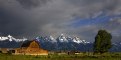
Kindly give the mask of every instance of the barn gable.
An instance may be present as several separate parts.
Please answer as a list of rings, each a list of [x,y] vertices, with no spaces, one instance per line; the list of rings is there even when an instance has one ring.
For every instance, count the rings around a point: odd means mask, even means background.
[[[20,48],[25,47],[28,48],[26,47],[37,48],[41,48],[38,42],[34,40],[30,41],[28,41],[24,42],[21,46],[22,47]]]

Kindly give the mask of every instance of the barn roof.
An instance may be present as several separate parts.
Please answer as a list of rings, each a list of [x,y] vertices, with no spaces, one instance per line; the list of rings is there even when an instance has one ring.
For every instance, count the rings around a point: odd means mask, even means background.
[[[34,42],[33,41],[37,42],[38,46],[39,44],[40,43],[34,40],[30,41],[28,41],[22,42],[24,43],[20,46],[23,47],[29,47],[30,43]]]

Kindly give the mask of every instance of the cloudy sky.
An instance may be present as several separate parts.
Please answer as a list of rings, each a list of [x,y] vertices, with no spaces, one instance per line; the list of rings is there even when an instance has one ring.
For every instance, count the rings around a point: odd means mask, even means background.
[[[66,35],[75,36],[77,36],[88,41],[94,41],[94,38],[97,33],[97,31],[101,29],[105,29],[112,34],[113,38],[113,41],[121,41],[120,38],[121,40],[121,0],[0,0],[0,35],[6,35],[10,34],[16,37],[25,37],[33,39],[34,38],[37,36],[46,36],[51,35],[55,37],[61,34],[62,33]]]

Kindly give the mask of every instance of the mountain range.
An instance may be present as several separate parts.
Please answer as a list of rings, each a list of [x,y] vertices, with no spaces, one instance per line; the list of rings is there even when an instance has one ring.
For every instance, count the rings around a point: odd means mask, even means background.
[[[20,47],[21,43],[28,40],[26,39],[28,38],[18,39],[17,39],[10,35],[6,36],[0,36],[0,48],[15,48]]]
[[[82,40],[78,37],[74,37],[66,36],[63,34],[62,34],[56,38],[51,37],[53,36],[49,36],[41,37],[43,36],[37,37],[33,40],[35,40],[39,42],[41,47],[48,50],[52,51],[67,50],[68,51],[73,50],[84,51],[82,52],[89,51],[93,51],[93,43],[91,42],[85,41],[87,40]],[[20,47],[22,43],[26,41],[31,41],[26,38],[18,39],[17,39],[13,37],[10,35],[6,36],[7,37],[1,36],[0,39],[0,48],[16,48]],[[113,46],[110,50],[112,52],[121,52],[121,43],[119,42],[117,43],[112,43],[112,47]]]

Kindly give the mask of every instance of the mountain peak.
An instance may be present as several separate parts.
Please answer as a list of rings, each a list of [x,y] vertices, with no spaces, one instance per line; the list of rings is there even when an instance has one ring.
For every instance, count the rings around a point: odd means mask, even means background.
[[[17,39],[10,35],[6,36],[2,36],[0,37],[0,41],[4,41],[7,40],[11,42],[11,41],[15,41],[18,42],[27,40],[27,38],[19,39]]]
[[[56,39],[60,42],[68,42],[67,38],[63,35],[65,34],[62,34]]]
[[[73,40],[73,42],[78,43],[82,43],[82,39],[81,41],[78,37],[74,37]]]
[[[9,41],[13,41],[11,40],[16,39],[14,38],[10,35],[8,35],[8,36]]]

